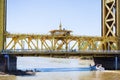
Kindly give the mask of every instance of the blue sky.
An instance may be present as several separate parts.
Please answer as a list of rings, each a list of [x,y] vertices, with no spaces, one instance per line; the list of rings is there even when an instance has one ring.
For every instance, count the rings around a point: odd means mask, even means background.
[[[48,34],[49,31],[53,29],[58,29],[60,22],[61,21],[63,28],[67,29],[72,30],[74,35],[78,35],[85,36],[83,35],[94,36],[100,36],[101,34],[101,0],[8,0],[7,10],[7,31],[13,33],[31,33],[44,34]]]

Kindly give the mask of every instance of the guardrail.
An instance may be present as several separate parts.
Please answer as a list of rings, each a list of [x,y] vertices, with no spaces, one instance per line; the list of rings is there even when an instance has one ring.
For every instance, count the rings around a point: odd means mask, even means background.
[[[14,50],[2,50],[1,53],[3,54],[7,53],[5,54],[12,52],[41,52],[54,53],[72,53],[70,52],[77,53],[113,53],[120,54],[120,50],[38,50],[34,49],[36,50],[32,49],[26,49],[20,50],[22,49],[18,49]]]

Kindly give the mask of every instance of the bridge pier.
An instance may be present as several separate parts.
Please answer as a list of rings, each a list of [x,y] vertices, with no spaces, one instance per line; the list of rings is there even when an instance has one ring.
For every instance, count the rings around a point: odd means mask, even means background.
[[[106,70],[120,70],[120,57],[119,56],[115,56],[113,57],[95,57],[93,58],[95,63],[95,65],[100,64],[102,64],[103,68],[104,66]]]
[[[15,71],[17,70],[17,57],[12,55],[5,54],[5,55],[0,54],[0,71],[4,72]]]

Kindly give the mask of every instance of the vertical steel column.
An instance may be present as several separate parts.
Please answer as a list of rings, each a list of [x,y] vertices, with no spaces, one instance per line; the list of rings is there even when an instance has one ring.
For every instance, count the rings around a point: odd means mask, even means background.
[[[7,4],[6,0],[0,0],[0,50],[4,50],[5,45],[6,41],[5,33],[6,31],[6,4]]]
[[[117,47],[118,45],[118,50],[120,50],[120,0],[116,0],[116,24],[117,32],[118,42]]]
[[[120,50],[120,39],[119,41],[120,35],[120,0],[102,0],[102,37],[117,37],[118,39],[118,43],[115,43],[117,46],[117,50]],[[109,41],[111,42],[106,42],[103,47],[104,50],[111,50],[110,44],[111,45],[115,44],[114,43],[113,41]]]
[[[116,26],[116,22],[115,18],[116,16],[115,17],[116,13],[115,9],[116,11],[115,3],[116,5],[116,0],[102,0],[102,36],[105,37],[112,37],[110,36],[114,37],[118,36],[116,34],[116,28],[117,30]]]

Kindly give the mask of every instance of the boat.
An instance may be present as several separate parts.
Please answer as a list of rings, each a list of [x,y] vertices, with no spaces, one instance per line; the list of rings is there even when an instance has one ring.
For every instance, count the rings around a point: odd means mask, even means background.
[[[97,64],[96,66],[96,70],[99,71],[104,71],[105,69],[106,68],[102,67],[102,64]]]
[[[93,71],[104,71],[105,69],[106,68],[102,67],[102,64],[98,64],[93,66],[90,65],[90,70]]]

